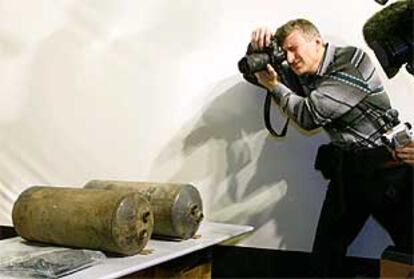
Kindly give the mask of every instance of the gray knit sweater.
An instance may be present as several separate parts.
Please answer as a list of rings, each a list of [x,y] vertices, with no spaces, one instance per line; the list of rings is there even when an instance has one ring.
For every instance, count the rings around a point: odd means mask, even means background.
[[[372,147],[381,144],[380,137],[383,132],[384,122],[381,117],[390,107],[390,102],[374,66],[367,54],[360,49],[353,47],[336,47],[327,43],[322,64],[315,75],[303,77],[301,79],[307,92],[307,97],[298,96],[284,85],[280,83],[273,92],[276,101],[288,116],[304,129],[311,130],[320,127],[324,128],[333,142],[344,144],[355,144],[359,146]]]

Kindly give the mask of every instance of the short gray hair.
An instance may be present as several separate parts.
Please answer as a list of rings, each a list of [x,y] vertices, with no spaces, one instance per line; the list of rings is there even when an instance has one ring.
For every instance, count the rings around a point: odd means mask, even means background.
[[[284,41],[293,31],[298,30],[302,31],[306,36],[308,39],[312,38],[316,36],[321,37],[320,33],[316,26],[313,23],[306,19],[300,18],[292,20],[291,20],[287,22],[278,28],[274,36],[276,40],[279,45],[283,45]]]

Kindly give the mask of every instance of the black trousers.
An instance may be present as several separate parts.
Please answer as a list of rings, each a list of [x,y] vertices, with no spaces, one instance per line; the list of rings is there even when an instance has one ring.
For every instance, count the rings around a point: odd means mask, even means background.
[[[344,261],[348,247],[356,237],[369,217],[372,216],[390,235],[394,243],[399,249],[412,253],[413,249],[413,227],[414,223],[413,212],[413,167],[403,164],[390,166],[386,164],[389,155],[382,151],[367,154],[363,152],[351,152],[340,150],[339,154],[323,154],[328,157],[327,167],[330,172],[330,181],[320,216],[315,237],[313,249],[313,267],[315,276],[329,278],[351,276],[347,272]],[[378,155],[380,153],[387,156]]]

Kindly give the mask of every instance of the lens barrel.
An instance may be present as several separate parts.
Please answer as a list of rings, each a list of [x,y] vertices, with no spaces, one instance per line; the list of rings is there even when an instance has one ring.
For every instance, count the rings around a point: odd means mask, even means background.
[[[240,72],[244,74],[248,74],[255,73],[259,71],[265,70],[267,66],[270,62],[270,58],[269,54],[265,53],[256,53],[248,55],[247,55],[242,58],[238,63],[238,67]]]

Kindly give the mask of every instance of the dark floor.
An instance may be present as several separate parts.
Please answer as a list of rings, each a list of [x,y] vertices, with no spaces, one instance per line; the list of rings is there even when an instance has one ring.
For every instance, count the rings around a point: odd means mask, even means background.
[[[213,278],[307,278],[312,277],[311,268],[309,265],[310,254],[306,252],[286,251],[266,249],[252,248],[233,246],[216,246],[213,250],[213,257],[212,274]],[[356,278],[379,278],[379,260],[347,257],[347,268],[351,277]]]

